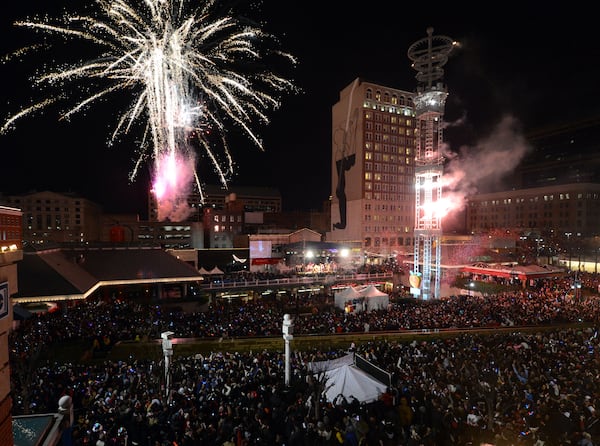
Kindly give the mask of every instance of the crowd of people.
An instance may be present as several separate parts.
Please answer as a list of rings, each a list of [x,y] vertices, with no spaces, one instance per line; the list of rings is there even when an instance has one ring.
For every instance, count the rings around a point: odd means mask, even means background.
[[[68,431],[72,445],[251,445],[476,445],[486,443],[497,445],[590,445],[600,441],[597,407],[600,396],[600,343],[597,326],[600,307],[597,293],[574,300],[569,278],[547,281],[536,288],[484,297],[463,296],[426,302],[415,300],[399,300],[385,310],[347,314],[331,305],[332,296],[313,296],[310,303],[317,311],[293,315],[295,335],[311,334],[428,329],[492,327],[515,327],[510,331],[483,335],[469,332],[455,336],[433,336],[424,341],[372,341],[339,350],[292,351],[290,381],[286,386],[284,379],[285,354],[281,351],[219,352],[189,357],[173,356],[167,388],[164,361],[137,359],[83,363],[44,363],[32,369],[38,351],[49,343],[101,339],[99,345],[147,337],[156,340],[164,330],[172,331],[176,337],[224,337],[281,336],[282,317],[290,309],[278,301],[253,301],[231,308],[225,305],[212,305],[207,311],[190,313],[143,304],[83,302],[63,312],[40,315],[23,322],[10,336],[13,415],[54,412],[60,397],[68,394],[73,400],[76,419]],[[316,360],[332,359],[347,354],[349,350],[391,374],[390,386],[376,401],[361,402],[349,396],[329,401],[323,396],[324,384],[321,376],[310,374],[309,364]],[[598,276],[585,276],[586,288],[597,290]],[[523,327],[539,326],[539,331],[519,330]]]

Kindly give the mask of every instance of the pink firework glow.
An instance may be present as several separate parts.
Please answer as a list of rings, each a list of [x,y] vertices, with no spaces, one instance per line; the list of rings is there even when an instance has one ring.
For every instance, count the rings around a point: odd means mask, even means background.
[[[194,167],[195,163],[195,156],[192,154],[185,155],[173,152],[163,155],[156,159],[152,191],[160,205],[158,207],[158,216],[159,222],[168,218],[174,221],[178,221],[183,218],[187,217],[190,211],[186,198],[190,193],[194,183],[195,173]]]

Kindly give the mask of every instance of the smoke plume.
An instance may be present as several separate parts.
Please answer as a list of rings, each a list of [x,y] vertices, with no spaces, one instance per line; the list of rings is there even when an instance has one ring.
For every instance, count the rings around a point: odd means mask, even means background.
[[[520,130],[519,122],[513,117],[508,115],[503,117],[496,127],[488,135],[473,146],[464,146],[456,153],[448,150],[444,155],[448,161],[443,177],[444,196],[452,205],[451,211],[459,211],[464,209],[466,198],[471,195],[482,192],[493,192],[499,190],[502,184],[502,180],[517,167],[523,158],[531,149]]]

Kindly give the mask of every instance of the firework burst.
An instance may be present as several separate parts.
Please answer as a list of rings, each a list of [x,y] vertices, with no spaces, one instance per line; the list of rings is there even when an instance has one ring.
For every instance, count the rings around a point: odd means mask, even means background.
[[[199,1],[200,6],[192,9],[190,0],[96,0],[93,15],[65,15],[56,19],[37,19],[15,22],[16,26],[40,31],[45,37],[53,36],[90,42],[98,51],[95,57],[82,62],[58,66],[35,77],[32,84],[40,89],[44,97],[9,116],[0,129],[1,134],[9,131],[20,119],[39,112],[58,102],[68,103],[60,112],[60,119],[65,119],[112,95],[125,93],[131,96],[131,102],[118,117],[110,142],[141,123],[143,130],[138,156],[130,175],[132,182],[143,162],[151,159],[155,195],[159,204],[159,219],[175,218],[182,199],[195,185],[202,196],[201,182],[196,172],[197,152],[210,162],[222,184],[226,187],[234,172],[234,164],[228,142],[227,133],[233,125],[242,131],[260,150],[264,149],[260,138],[253,129],[256,123],[269,124],[267,112],[279,107],[282,94],[295,91],[294,83],[266,68],[265,59],[275,56],[287,63],[295,64],[293,56],[280,50],[276,39],[251,22],[237,18],[231,13],[217,14],[216,0]],[[69,94],[69,87],[75,92],[86,91],[85,95]],[[14,53],[20,56],[26,51],[22,49]]]

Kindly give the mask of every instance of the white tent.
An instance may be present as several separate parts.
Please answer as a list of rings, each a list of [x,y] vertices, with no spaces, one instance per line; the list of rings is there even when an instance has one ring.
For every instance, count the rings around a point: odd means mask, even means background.
[[[353,311],[364,311],[363,304],[364,300],[359,292],[356,288],[350,286],[334,294],[334,302],[335,306],[343,310],[347,310],[351,306]]]
[[[383,309],[387,309],[389,305],[389,295],[380,291],[373,285],[369,285],[362,288],[355,288],[350,286],[343,290],[335,294],[334,299],[335,306],[343,310],[348,311],[350,307],[353,312],[370,311]]]
[[[378,289],[373,285],[368,285],[359,293],[365,298],[366,302],[367,311],[370,311],[383,309],[387,309],[389,305],[389,295],[383,292]]]
[[[387,386],[359,368],[354,363],[353,354],[349,354],[335,360],[314,362],[309,364],[309,368],[319,379],[324,373],[325,385],[325,389],[323,393],[328,402],[335,402],[339,396],[343,396],[347,400],[355,399],[362,403],[367,403],[375,401],[387,390]]]
[[[204,275],[208,275],[211,273],[203,267],[202,266],[199,270],[199,274]]]
[[[211,275],[223,275],[224,273],[223,271],[216,266],[208,272]]]
[[[348,286],[348,287],[336,293],[336,297],[340,296],[338,297],[345,299],[351,298],[360,297],[360,292],[355,288],[351,286]]]

